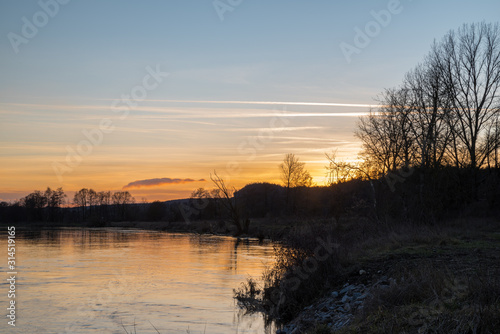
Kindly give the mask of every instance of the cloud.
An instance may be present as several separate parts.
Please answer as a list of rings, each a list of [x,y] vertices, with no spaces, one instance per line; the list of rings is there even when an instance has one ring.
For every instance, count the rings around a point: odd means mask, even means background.
[[[364,104],[342,103],[320,102],[304,102],[266,101],[224,101],[202,100],[175,100],[151,99],[147,101],[162,102],[187,103],[217,104],[231,104],[254,105],[284,105],[307,106],[326,106],[349,107],[376,108],[381,107],[378,105]]]
[[[155,179],[138,180],[131,182],[123,187],[123,189],[128,189],[146,187],[153,187],[162,185],[167,184],[181,184],[195,182],[202,182],[206,181],[205,179],[201,179],[197,180],[189,178],[182,179],[176,178],[175,179],[169,178],[153,178]]]
[[[170,121],[199,122],[201,118],[205,119],[232,118],[251,118],[282,117],[356,117],[369,115],[369,111],[360,111],[360,109],[371,109],[381,107],[377,105],[361,104],[331,103],[303,102],[277,102],[255,101],[215,101],[183,100],[146,100],[149,102],[180,103],[205,104],[202,108],[189,107],[151,106],[140,105],[135,107],[130,107],[133,111],[158,114],[162,116]],[[109,110],[111,105],[53,105],[0,103],[0,108],[3,104],[18,107],[31,107],[32,111],[23,111],[27,114],[37,115],[42,108],[46,113],[56,116],[60,113],[56,111],[74,111],[73,116],[77,119],[91,120],[102,118],[101,114],[103,110]],[[337,111],[330,110],[321,112],[299,112],[285,111],[277,113],[273,108],[274,112],[264,111],[261,109],[234,109],[208,108],[210,104],[229,105],[256,105],[273,106],[280,105],[284,106],[291,105],[300,106],[337,108],[338,107],[357,108],[358,110],[353,112]],[[146,118],[151,119],[151,115],[146,115],[139,114],[135,115],[129,115],[127,119],[141,119]],[[84,117],[80,112],[81,110],[86,110]],[[89,115],[92,111],[98,113],[94,115]],[[7,109],[4,113],[11,113]],[[156,115],[155,118],[162,118]],[[99,99],[104,101],[109,99]]]

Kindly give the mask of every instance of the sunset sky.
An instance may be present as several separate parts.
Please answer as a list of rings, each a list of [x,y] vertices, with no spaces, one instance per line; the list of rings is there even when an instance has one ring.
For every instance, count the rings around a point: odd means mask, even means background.
[[[215,170],[232,185],[238,188],[250,182],[279,182],[278,166],[286,153],[295,153],[306,165],[318,185],[325,184],[325,154],[336,150],[342,159],[355,159],[361,146],[353,135],[358,117],[369,111],[378,93],[401,82],[404,73],[422,61],[434,40],[464,23],[498,21],[500,4],[498,0],[462,1],[400,0],[368,1],[212,0],[196,1],[174,0],[163,1],[29,0],[0,2],[0,201],[13,201],[36,189],[63,187],[68,195],[83,187],[114,191],[126,189],[138,200],[164,200],[187,197],[197,187],[211,188],[210,173]]]

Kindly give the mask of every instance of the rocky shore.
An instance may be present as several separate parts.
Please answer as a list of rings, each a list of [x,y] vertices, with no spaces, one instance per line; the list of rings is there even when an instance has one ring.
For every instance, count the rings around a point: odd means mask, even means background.
[[[382,275],[379,271],[373,277],[377,277],[374,281],[365,270],[359,270],[360,281],[366,281],[368,284],[358,283],[345,283],[341,289],[333,291],[327,296],[320,299],[313,304],[308,306],[291,322],[282,329],[278,330],[276,334],[295,334],[302,333],[306,330],[319,325],[327,326],[332,331],[336,331],[350,324],[356,313],[362,311],[365,303],[373,294],[377,289],[389,289],[391,284],[395,284],[395,280]]]

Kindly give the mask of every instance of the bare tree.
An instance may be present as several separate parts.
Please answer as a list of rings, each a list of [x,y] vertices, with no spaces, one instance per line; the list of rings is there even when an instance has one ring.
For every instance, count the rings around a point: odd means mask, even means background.
[[[109,191],[101,191],[97,193],[98,203],[100,206],[104,206],[112,204],[111,203],[111,192]]]
[[[134,197],[127,191],[119,191],[112,194],[112,203],[115,205],[122,205],[134,203],[135,201]]]
[[[465,160],[456,155],[456,161],[463,162],[463,167],[469,167],[474,170],[484,166],[488,156],[498,148],[498,136],[492,135],[491,129],[498,120],[500,112],[500,25],[496,24],[487,24],[483,22],[476,24],[465,24],[456,32],[452,31],[448,33],[440,43],[435,45],[432,51],[433,55],[437,60],[444,75],[444,81],[451,101],[452,129],[457,146],[455,150],[457,155],[465,153]]]
[[[372,111],[366,116],[360,117],[358,125],[358,129],[354,134],[363,142],[363,150],[362,155],[368,158],[372,164],[376,166],[379,174],[384,175],[390,171],[396,170],[404,165],[408,162],[410,153],[410,141],[407,134],[404,130],[408,123],[406,115],[401,106],[401,102],[393,102],[398,97],[395,90],[387,90],[382,98],[383,103],[378,111]]]
[[[288,211],[291,200],[290,202],[290,194],[293,188],[300,187],[308,187],[312,185],[312,178],[309,173],[305,168],[305,162],[300,162],[298,157],[291,153],[285,155],[283,162],[279,166],[281,173],[281,178],[283,183],[286,188],[286,206]],[[293,190],[292,204],[295,205],[295,201],[294,199],[297,195],[297,191]]]
[[[42,210],[47,204],[47,198],[43,192],[37,190],[24,197],[21,201],[22,205],[27,209],[30,218],[37,220],[42,220],[43,217]]]
[[[312,182],[312,178],[309,173],[305,168],[305,162],[300,162],[298,157],[291,153],[285,155],[285,157],[282,164],[279,165],[281,172],[281,178],[284,184],[287,189],[300,186],[311,186]]]
[[[416,155],[416,145],[415,138],[411,130],[412,125],[411,90],[404,88],[394,88],[392,89],[386,89],[378,98],[380,105],[376,111],[370,111],[369,115],[360,118],[358,124],[358,129],[354,134],[363,142],[363,150],[362,155],[367,158],[376,169],[379,176],[385,175],[390,172],[411,165]]]
[[[90,216],[93,217],[95,213],[95,206],[98,205],[98,201],[99,201],[98,195],[96,191],[92,189],[89,189],[88,194],[88,203],[90,212]]]
[[[205,209],[206,209],[210,202],[211,196],[210,191],[207,190],[203,188],[198,188],[191,193],[190,202],[191,210],[193,214],[198,214],[200,218],[202,217]]]
[[[385,90],[380,100],[381,105],[377,111],[361,118],[356,135],[363,142],[364,154],[377,166],[382,175],[402,167],[417,166],[424,168],[433,168],[452,163],[457,167],[467,167],[473,170],[492,164],[500,146],[498,128],[500,113],[500,29],[499,24],[481,24],[464,25],[456,32],[450,31],[441,42],[435,44],[423,63],[407,74],[400,88]]]
[[[435,59],[429,56],[424,63],[419,65],[413,70],[406,74],[403,84],[402,90],[409,95],[408,102],[407,111],[409,122],[408,128],[415,143],[414,160],[410,164],[424,168],[434,168],[451,161],[446,154],[451,140],[450,121],[449,117],[450,101],[446,91],[443,74]]]
[[[327,171],[328,185],[346,182],[359,176],[359,172],[354,164],[338,160],[337,160],[336,156],[336,152],[329,154],[325,154],[329,162],[329,166],[326,166]]]
[[[198,199],[200,200],[210,198],[211,196],[209,191],[203,188],[198,188],[191,193],[191,199]]]
[[[117,208],[120,219],[124,219],[126,218],[127,208],[128,205],[134,203],[135,201],[134,197],[127,191],[117,191],[119,192],[115,192],[112,196],[112,201],[113,205]]]
[[[61,187],[60,187],[56,190],[52,190],[49,186],[45,192],[45,194],[49,216],[49,220],[52,221],[56,220],[57,215],[58,217],[60,207],[61,207],[64,202],[66,195]]]
[[[499,162],[499,158],[500,138],[500,117],[497,117],[495,122],[490,126],[487,132],[488,139],[487,142],[490,146],[487,151],[491,151],[487,158],[487,164],[488,168],[496,168],[496,169],[500,168]]]
[[[235,188],[229,189],[226,185],[223,179],[214,171],[213,176],[211,173],[210,177],[215,186],[218,191],[211,192],[218,197],[219,201],[226,211],[228,212],[232,225],[236,227],[237,231],[236,230],[237,236],[248,232],[249,225],[250,223],[249,219],[243,220],[240,213],[234,194],[236,190]]]
[[[86,188],[82,188],[82,189],[78,191],[75,193],[73,201],[76,206],[81,208],[82,215],[82,219],[85,220],[86,216],[87,204],[88,206],[89,200],[88,195],[90,190]]]
[[[105,221],[103,220],[109,219],[109,207],[111,204],[111,192],[109,191],[101,191],[97,193],[97,200],[99,207],[100,220]]]

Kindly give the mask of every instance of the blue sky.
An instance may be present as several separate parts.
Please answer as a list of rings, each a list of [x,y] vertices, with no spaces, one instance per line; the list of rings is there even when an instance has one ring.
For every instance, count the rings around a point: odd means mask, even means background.
[[[278,181],[277,165],[286,153],[293,152],[306,161],[318,185],[324,181],[324,153],[338,150],[340,157],[355,159],[360,145],[353,136],[357,114],[369,110],[360,106],[224,103],[219,101],[261,101],[356,104],[376,104],[374,97],[384,89],[400,84],[403,74],[422,61],[432,42],[463,23],[498,20],[500,1],[488,1],[294,1],[224,0],[218,1],[93,1],[73,0],[59,6],[56,14],[39,24],[38,31],[15,51],[11,43],[12,33],[23,37],[23,16],[30,22],[44,19],[39,1],[1,1],[0,9],[0,199],[13,200],[35,189],[62,186],[70,192],[85,186],[116,190],[133,181],[158,178],[208,179],[210,171],[227,169],[227,162],[238,162],[238,172],[230,171],[228,177],[238,186],[254,181]],[[66,147],[76,147],[84,138],[82,131],[96,129],[101,119],[111,119],[115,128],[61,178],[54,171],[53,162],[63,162],[68,153]],[[148,67],[170,73],[155,88],[147,91],[147,96],[128,111],[128,116],[120,120],[109,105],[143,83]],[[355,46],[356,28],[363,30],[374,20],[372,12],[387,11],[391,5],[399,9],[370,39],[369,43],[347,61],[340,47],[342,42]],[[152,199],[185,197],[194,188],[211,184],[182,184],[135,190],[134,196]],[[272,131],[272,138],[251,144],[260,131]],[[286,115],[279,129],[271,130],[271,119]],[[231,6],[221,19],[213,3]],[[42,0],[52,11],[56,0]]]

